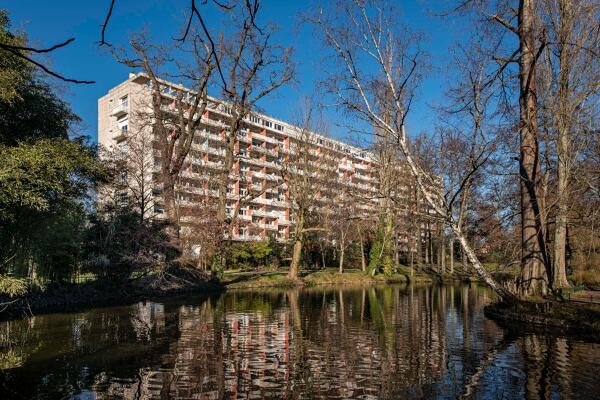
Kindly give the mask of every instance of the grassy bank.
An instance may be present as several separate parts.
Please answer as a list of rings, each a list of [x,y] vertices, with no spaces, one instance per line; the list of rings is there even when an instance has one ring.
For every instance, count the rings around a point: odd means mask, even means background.
[[[432,282],[434,278],[428,275],[420,274],[411,275],[409,271],[400,270],[399,272],[389,275],[380,274],[371,276],[359,270],[348,270],[341,274],[335,269],[328,269],[326,270],[311,272],[303,272],[297,281],[292,280],[287,277],[287,272],[266,272],[262,273],[252,272],[243,273],[245,272],[226,273],[222,281],[225,286],[229,289],[242,289],[272,287],[285,288],[289,287],[344,284],[358,285],[365,284],[381,284],[418,282],[425,283]]]
[[[43,288],[31,287],[24,296],[12,299],[7,297],[0,298],[0,319],[20,318],[24,316],[45,313],[77,311],[88,308],[129,304],[141,300],[154,299],[188,293],[201,294],[219,293],[224,290],[274,288],[309,287],[320,285],[359,285],[409,283],[428,283],[441,278],[424,274],[411,274],[407,267],[393,274],[371,276],[359,270],[349,270],[341,274],[335,268],[318,271],[303,271],[298,280],[292,280],[287,277],[287,271],[257,271],[249,272],[227,271],[220,282],[206,281],[206,276],[202,279],[177,280],[156,285],[156,275],[151,275],[138,280],[120,283],[91,279],[86,279],[78,283],[68,283],[54,284]]]

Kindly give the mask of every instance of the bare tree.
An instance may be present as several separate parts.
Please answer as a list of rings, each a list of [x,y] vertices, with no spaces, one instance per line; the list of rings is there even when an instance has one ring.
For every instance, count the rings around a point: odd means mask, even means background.
[[[288,275],[291,279],[296,279],[298,275],[303,248],[307,234],[311,232],[323,232],[327,230],[326,220],[322,213],[327,210],[330,196],[335,196],[335,186],[331,185],[337,181],[337,160],[333,153],[328,151],[325,147],[318,146],[317,138],[313,131],[324,132],[323,123],[315,117],[312,109],[309,105],[304,112],[302,127],[293,135],[290,150],[285,156],[282,164],[281,175],[292,215],[294,225],[292,235],[293,245],[292,258]]]
[[[600,6],[591,1],[565,0],[546,0],[540,3],[540,18],[548,28],[546,32],[547,49],[541,61],[541,102],[543,106],[542,122],[550,131],[556,154],[556,203],[552,277],[552,285],[554,289],[569,286],[566,274],[566,251],[568,216],[570,209],[572,194],[571,182],[574,165],[586,144],[586,134],[581,128],[589,112],[589,100],[599,93],[600,67],[598,63],[600,52],[600,31],[597,24]]]
[[[330,184],[330,187],[336,187],[337,194],[329,204],[328,211],[326,216],[327,220],[328,231],[332,240],[331,241],[337,251],[338,257],[338,267],[339,273],[343,273],[346,259],[346,252],[348,248],[353,242],[362,237],[357,232],[360,228],[360,223],[366,216],[357,206],[360,202],[361,198],[354,195],[351,184],[348,179],[342,176],[338,178],[337,185]],[[361,243],[361,261],[365,270],[364,250]]]
[[[179,217],[175,199],[175,186],[208,104],[207,88],[214,66],[210,49],[201,36],[195,35],[191,50],[194,62],[194,68],[183,68],[179,70],[181,76],[190,79],[189,91],[184,88],[175,89],[160,78],[160,69],[167,61],[169,56],[166,49],[150,44],[142,35],[130,40],[131,54],[123,51],[115,51],[114,54],[118,61],[132,68],[140,68],[150,79],[151,103],[145,107],[140,107],[140,111],[136,117],[136,122],[140,130],[149,129],[157,143],[157,149],[160,155],[160,179],[166,214],[174,225],[179,227]]]
[[[127,139],[108,149],[101,149],[100,157],[107,162],[113,178],[111,184],[100,188],[100,199],[110,199],[109,204],[117,204],[126,205],[128,209],[138,214],[142,223],[155,216],[154,205],[155,189],[156,185],[153,176],[154,163],[153,154],[153,141],[151,136],[146,130],[136,131],[128,130],[121,133]]]
[[[410,149],[405,127],[405,121],[409,111],[420,70],[421,55],[414,37],[406,32],[398,32],[396,16],[383,2],[365,1],[351,4],[343,3],[337,4],[335,16],[326,15],[321,11],[315,22],[321,29],[328,43],[336,54],[340,69],[339,73],[333,77],[331,91],[337,98],[340,105],[354,112],[368,122],[387,133],[395,139],[395,143],[405,158],[420,191],[432,211],[451,228],[477,274],[504,299],[510,299],[514,296],[499,285],[483,267],[454,217],[449,211],[452,207],[439,192],[434,178],[423,170],[416,162]],[[373,90],[373,83],[371,79],[373,75],[382,79],[391,97],[390,118],[378,111],[376,106],[378,91]]]
[[[291,81],[294,75],[294,65],[291,58],[292,52],[291,48],[280,47],[272,43],[273,27],[259,28],[255,23],[255,19],[260,10],[259,2],[255,1],[252,7],[245,7],[230,16],[232,25],[236,27],[234,33],[228,38],[222,39],[217,57],[223,67],[222,94],[226,101],[225,105],[230,116],[224,123],[223,130],[225,157],[218,179],[218,200],[217,218],[223,225],[223,235],[231,235],[240,205],[261,194],[267,187],[237,203],[232,216],[227,216],[227,189],[231,182],[232,170],[239,156],[239,141],[252,126],[244,121],[252,116],[260,101]]]

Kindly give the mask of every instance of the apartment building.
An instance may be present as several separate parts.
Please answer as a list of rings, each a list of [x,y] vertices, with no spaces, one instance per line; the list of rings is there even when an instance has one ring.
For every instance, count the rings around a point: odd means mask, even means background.
[[[227,211],[230,218],[236,218],[231,239],[239,241],[252,241],[271,236],[283,241],[290,237],[291,228],[294,224],[288,189],[281,173],[285,163],[300,147],[307,144],[305,132],[295,126],[259,113],[253,113],[246,118],[236,141],[236,159],[230,174],[229,185],[227,189]],[[231,118],[230,109],[226,103],[210,97],[208,107],[202,118],[176,187],[176,199],[182,211],[182,225],[194,217],[193,209],[218,196],[218,191],[212,183],[218,171],[223,171],[225,152],[224,138]],[[331,165],[331,182],[314,189],[314,196],[324,201],[351,191],[361,200],[354,206],[366,212],[376,206],[378,201],[374,159],[369,152],[334,139],[311,132],[309,145],[312,162]],[[148,115],[151,96],[151,82],[145,74],[129,74],[128,79],[112,89],[98,100],[98,143],[105,147],[126,146],[130,137],[135,133],[146,131],[148,140],[153,140],[149,125],[140,115]],[[161,80],[163,105],[167,111],[174,103],[178,94],[191,103],[195,94],[185,87]],[[150,156],[155,169],[148,172],[157,183],[153,201],[154,218],[164,218],[164,206],[158,181],[161,152],[154,151]]]

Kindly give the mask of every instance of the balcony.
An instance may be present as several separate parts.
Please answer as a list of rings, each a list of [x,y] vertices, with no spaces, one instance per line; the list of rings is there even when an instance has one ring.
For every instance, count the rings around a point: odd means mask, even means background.
[[[122,116],[126,115],[128,112],[128,102],[125,102],[118,105],[112,109],[111,115],[116,117],[119,118]]]
[[[278,214],[272,211],[253,210],[252,213],[253,216],[265,217],[272,218],[277,218],[278,216]]]
[[[127,138],[128,130],[124,129],[119,129],[114,133],[113,138],[113,139],[119,141],[123,140]]]
[[[257,224],[256,224],[259,228],[264,229],[277,231],[278,230],[278,226],[274,224],[267,224],[259,223]]]
[[[259,241],[262,239],[261,236],[257,235],[250,235],[242,234],[240,235],[233,235],[233,240],[242,241]]]
[[[273,144],[277,144],[276,145],[280,143],[279,141],[275,139],[270,137],[263,134],[257,133],[253,133],[252,138],[255,139],[265,142]]]

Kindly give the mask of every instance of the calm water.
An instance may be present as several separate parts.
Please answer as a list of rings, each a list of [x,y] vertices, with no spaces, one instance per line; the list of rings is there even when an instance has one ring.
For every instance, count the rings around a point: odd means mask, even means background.
[[[403,287],[325,288],[285,291],[227,293],[211,299],[188,298],[162,302],[147,302],[125,307],[105,308],[79,313],[38,316],[28,321],[13,321],[0,323],[0,338],[13,344],[0,350],[0,399],[26,398],[126,399],[311,398],[477,398],[487,399],[536,398],[600,398],[600,345],[565,337],[510,333],[483,316],[482,308],[492,297],[487,290],[474,286],[443,286],[439,287]]]

